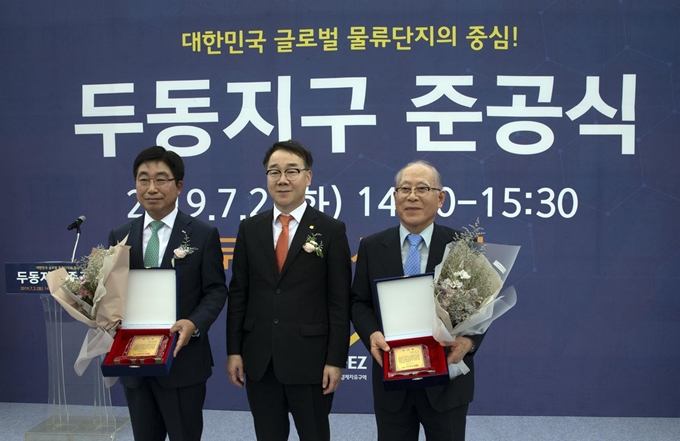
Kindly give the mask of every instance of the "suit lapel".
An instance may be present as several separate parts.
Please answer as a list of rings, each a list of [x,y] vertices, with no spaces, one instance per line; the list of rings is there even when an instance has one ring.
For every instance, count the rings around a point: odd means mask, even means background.
[[[440,263],[446,246],[448,243],[454,240],[454,238],[449,236],[446,232],[435,224],[434,226],[426,268],[426,272],[434,272],[434,267]]]
[[[144,217],[142,216],[133,221],[132,222],[130,230],[128,234],[128,239],[126,243],[131,246],[130,251],[130,268],[144,268],[143,257],[143,242],[142,238],[143,222]]]
[[[175,221],[168,244],[164,253],[161,263],[161,267],[167,268],[172,266],[172,259],[174,254],[174,250],[182,244],[186,233],[186,236],[191,237],[192,228],[191,225],[193,219],[189,216],[180,211],[179,211],[175,220]]]
[[[260,248],[264,256],[266,268],[273,268],[274,279],[279,278],[274,247],[273,232],[273,210],[271,210],[260,218],[258,222],[257,229],[259,230]]]
[[[302,247],[305,242],[308,235],[312,232],[316,232],[316,225],[313,224],[318,217],[316,211],[309,204],[306,208],[289,248],[288,253],[281,272],[280,277],[283,276],[292,263],[299,254]],[[321,236],[318,240],[324,240]]]
[[[383,268],[384,274],[397,274],[402,276],[404,275],[401,254],[401,247],[399,235],[399,227],[390,229],[382,242],[383,252],[380,261]]]

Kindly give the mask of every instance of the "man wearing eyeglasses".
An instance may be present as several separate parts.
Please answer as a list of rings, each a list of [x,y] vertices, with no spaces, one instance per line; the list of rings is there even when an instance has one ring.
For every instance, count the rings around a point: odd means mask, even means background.
[[[140,152],[134,162],[133,167],[137,199],[145,211],[144,215],[112,230],[108,245],[114,245],[128,236],[127,243],[130,247],[130,268],[137,269],[149,267],[175,268],[178,273],[178,298],[177,303],[179,320],[171,327],[170,332],[178,334],[171,370],[167,376],[149,377],[121,377],[130,414],[134,439],[148,441],[164,441],[168,434],[170,441],[197,441],[201,439],[203,424],[202,409],[206,394],[206,382],[211,374],[213,362],[208,335],[208,330],[223,308],[228,294],[225,277],[219,232],[215,227],[191,217],[176,208],[177,199],[183,187],[184,165],[180,155],[155,145]],[[185,242],[189,242],[190,252],[174,254]]]
[[[258,441],[287,441],[289,436],[289,411],[292,416],[301,441],[322,441],[330,439],[329,415],[334,392],[340,384],[341,370],[346,362],[349,343],[349,311],[351,275],[350,252],[344,223],[309,206],[305,200],[305,192],[312,179],[312,155],[308,149],[294,141],[276,142],[266,153],[263,161],[269,193],[275,203],[272,209],[241,222],[235,244],[227,317],[227,371],[231,382],[240,387],[245,385]]]
[[[397,173],[395,180],[394,198],[400,225],[366,237],[360,242],[352,290],[352,320],[355,329],[374,358],[372,375],[374,402],[379,441],[417,441],[421,423],[428,441],[464,441],[467,409],[473,397],[474,376],[474,365],[472,355],[483,339],[483,335],[457,338],[448,350],[447,363],[456,363],[464,359],[471,372],[457,377],[444,386],[385,392],[382,382],[383,372],[382,368],[383,352],[391,350],[381,330],[374,302],[374,280],[433,271],[442,258],[446,244],[452,241],[457,234],[455,230],[434,223],[437,212],[444,202],[446,195],[442,190],[442,181],[439,173],[429,162],[417,161],[408,164]],[[411,261],[416,263],[412,272],[407,271]]]

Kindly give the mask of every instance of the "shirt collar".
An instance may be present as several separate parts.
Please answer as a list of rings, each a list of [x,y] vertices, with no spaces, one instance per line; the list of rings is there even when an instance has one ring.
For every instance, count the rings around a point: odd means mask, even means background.
[[[306,209],[307,204],[305,200],[301,205],[289,213],[284,213],[279,210],[275,205],[273,208],[273,218],[274,222],[276,222],[280,214],[289,215],[293,216],[293,217],[299,224],[301,220],[304,213]]]
[[[164,226],[171,228],[173,226],[178,213],[178,209],[176,206],[175,209],[160,221],[164,222]],[[147,213],[145,211],[144,222],[144,229],[146,229],[154,219]]]
[[[423,231],[419,233],[423,240],[426,247],[429,248],[433,232],[434,227],[434,223],[429,224]],[[404,246],[404,242],[409,234],[411,234],[404,226],[403,224],[400,224],[399,232],[400,236],[400,246]]]

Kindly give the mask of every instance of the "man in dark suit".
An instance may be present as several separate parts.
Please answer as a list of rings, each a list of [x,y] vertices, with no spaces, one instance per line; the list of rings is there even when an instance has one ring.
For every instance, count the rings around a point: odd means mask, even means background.
[[[448,349],[447,363],[456,363],[463,359],[471,371],[467,374],[457,377],[443,386],[385,392],[382,382],[383,372],[382,368],[383,352],[391,350],[381,330],[374,303],[374,279],[403,276],[412,254],[416,259],[416,273],[431,272],[441,261],[446,244],[453,240],[457,232],[450,228],[434,224],[437,211],[443,204],[446,194],[442,189],[441,176],[433,166],[423,160],[408,164],[396,174],[394,198],[400,226],[390,228],[362,239],[359,248],[352,290],[352,320],[355,329],[374,358],[372,374],[374,402],[379,441],[417,441],[421,423],[428,441],[464,440],[467,408],[473,397],[474,377],[474,367],[472,354],[481,343],[483,335],[456,338]]]
[[[109,237],[109,245],[114,245],[128,235],[127,243],[130,247],[130,268],[160,267],[169,268],[175,267],[179,274],[178,305],[178,320],[169,331],[178,334],[171,370],[167,376],[151,377],[121,377],[130,413],[134,437],[141,441],[164,441],[169,434],[170,441],[199,441],[203,427],[202,409],[206,393],[206,381],[211,376],[213,362],[208,335],[208,330],[224,306],[228,294],[225,278],[219,232],[216,228],[182,213],[176,207],[177,198],[183,188],[184,164],[179,155],[156,145],[142,151],[134,161],[133,170],[138,201],[145,210],[144,216],[113,229]]]
[[[301,441],[321,441],[330,439],[328,416],[331,409],[333,393],[339,385],[342,367],[346,364],[349,342],[349,312],[351,273],[350,252],[343,223],[309,206],[305,201],[305,190],[311,184],[313,159],[308,149],[293,141],[276,142],[266,153],[263,162],[266,171],[268,191],[274,201],[273,209],[241,221],[235,245],[227,315],[227,370],[231,382],[239,387],[245,385],[258,440],[275,441],[289,440],[289,412],[291,412]]]

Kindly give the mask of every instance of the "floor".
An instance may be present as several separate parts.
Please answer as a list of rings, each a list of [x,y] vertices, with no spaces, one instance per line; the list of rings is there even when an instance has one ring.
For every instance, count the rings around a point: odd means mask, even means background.
[[[680,441],[680,418],[603,418],[567,417],[468,416],[467,441],[534,441],[639,441],[643,440],[664,441]],[[4,441],[43,440],[56,441],[85,441],[111,439],[118,441],[133,441],[130,425],[126,423],[112,435],[89,436],[73,434],[60,436],[48,436],[28,431],[47,419],[49,408],[45,404],[0,403],[0,438]],[[255,440],[250,413],[244,412],[205,410],[205,427],[203,441]],[[333,440],[370,441],[376,438],[373,414],[331,414],[331,431]],[[90,421],[93,417],[93,408],[86,406],[70,406],[69,416],[87,416]],[[125,420],[128,414],[126,407],[112,407],[106,415]],[[300,440],[292,429],[290,440]],[[422,432],[419,440],[426,440]]]

